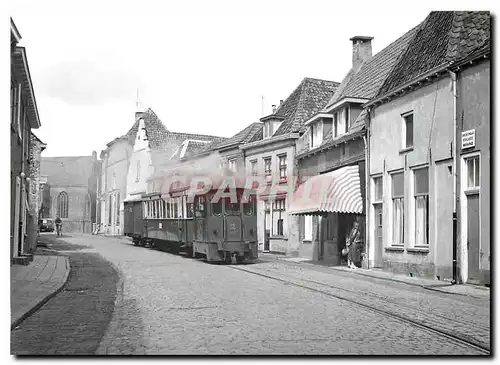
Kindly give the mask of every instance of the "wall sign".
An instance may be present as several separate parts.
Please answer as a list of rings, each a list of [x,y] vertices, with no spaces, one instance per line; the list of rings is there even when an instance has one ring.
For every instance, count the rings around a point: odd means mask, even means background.
[[[462,132],[462,149],[471,148],[475,147],[475,129],[471,130],[470,130]]]

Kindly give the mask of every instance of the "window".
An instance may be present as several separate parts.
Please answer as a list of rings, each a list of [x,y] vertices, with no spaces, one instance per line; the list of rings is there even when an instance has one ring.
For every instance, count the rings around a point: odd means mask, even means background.
[[[68,218],[68,197],[67,193],[63,191],[64,192],[60,192],[57,198],[57,216],[60,218]]]
[[[266,180],[268,180],[269,177],[270,179],[272,175],[271,164],[271,158],[264,158],[264,172]]]
[[[203,217],[205,216],[206,208],[206,200],[204,196],[196,196],[195,199],[194,210],[196,218],[197,217]]]
[[[212,215],[219,216],[222,214],[222,199],[218,199],[220,200],[217,202],[211,203],[212,211]]]
[[[250,161],[251,173],[252,176],[257,176],[257,160],[252,160],[254,161]]]
[[[243,210],[244,214],[250,216],[255,214],[256,210],[256,200],[254,195],[250,195],[248,198],[248,201],[245,203],[243,203]]]
[[[117,193],[116,200],[116,224],[119,225],[120,221],[120,193]],[[89,208],[90,206],[90,200],[89,202]]]
[[[350,112],[348,105],[345,109],[345,130],[346,134],[349,128],[349,124]]]
[[[273,133],[273,126],[271,122],[270,121],[266,121],[264,125],[264,138],[268,138],[272,137]]]
[[[344,108],[335,114],[337,114],[337,131],[336,136],[340,136],[346,133],[346,123],[345,110]]]
[[[409,148],[413,146],[413,113],[408,113],[410,114],[403,115],[403,147],[405,148]]]
[[[140,161],[141,160],[137,161],[136,166],[136,181],[139,181],[140,175],[140,171],[141,167],[140,165]]]
[[[286,180],[287,176],[287,170],[286,159],[286,155],[280,155],[282,156],[278,156],[278,162],[280,180]]]
[[[228,197],[226,198],[224,198],[225,208],[225,213],[228,214],[239,214],[240,210],[240,205],[239,201],[237,201],[234,203],[232,203],[230,198]]]
[[[308,241],[312,241],[312,216],[304,216],[304,240]]]
[[[414,170],[414,183],[415,213],[415,245],[419,246],[426,245],[430,242],[428,241],[429,233],[429,183],[428,168],[423,168]]]
[[[237,170],[237,160],[235,159],[233,159],[228,161],[228,166],[231,171],[236,172]]]
[[[85,197],[85,206],[84,215],[84,219],[90,219],[91,213],[91,201],[89,196],[88,193]]]
[[[466,164],[467,174],[467,188],[470,189],[478,189],[480,186],[480,164],[479,156],[473,156],[475,157],[468,158],[465,160]]]
[[[336,113],[334,113],[334,118],[332,131],[334,139],[338,134],[338,114]]]
[[[320,146],[323,141],[323,126],[322,121],[318,121],[320,122],[313,123],[311,126],[311,148],[315,148],[319,146]]]
[[[379,177],[377,177],[373,178],[374,188],[374,202],[379,202],[383,200],[383,181],[381,176]]]
[[[405,222],[404,211],[404,172],[392,174],[392,198],[393,220],[393,245],[404,245],[404,226]]]
[[[283,224],[285,209],[285,202],[284,198],[279,200],[275,200],[272,205],[272,234],[275,236],[284,236],[284,224]]]

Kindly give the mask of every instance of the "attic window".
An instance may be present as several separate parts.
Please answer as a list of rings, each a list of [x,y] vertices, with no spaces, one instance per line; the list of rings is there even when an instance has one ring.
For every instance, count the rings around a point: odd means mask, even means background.
[[[273,134],[273,125],[270,121],[266,121],[264,125],[264,138],[268,138],[272,136]]]
[[[310,142],[310,144],[311,148],[315,148],[320,146],[322,144],[323,140],[323,124],[321,120],[317,122],[316,122],[311,125]]]

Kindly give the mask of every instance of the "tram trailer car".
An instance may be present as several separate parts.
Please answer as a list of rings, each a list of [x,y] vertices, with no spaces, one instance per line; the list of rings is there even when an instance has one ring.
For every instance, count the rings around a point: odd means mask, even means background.
[[[255,192],[250,190],[246,191],[246,202],[242,198],[246,190],[241,184],[235,189],[237,200],[233,203],[228,197],[214,200],[219,184],[214,183],[208,191],[188,199],[190,193],[189,188],[170,189],[167,195],[157,192],[142,195],[142,220],[144,228],[139,238],[137,242],[150,244],[155,249],[170,252],[186,252],[189,257],[205,257],[207,261],[214,261],[230,263],[234,255],[238,263],[248,260],[254,260],[258,258],[256,197]],[[128,215],[124,218],[137,220],[137,216]],[[220,174],[214,180],[221,179]]]
[[[144,222],[143,217],[143,203],[141,199],[136,201],[124,201],[124,235],[132,238],[133,245],[144,245],[144,239],[146,236],[146,231]]]

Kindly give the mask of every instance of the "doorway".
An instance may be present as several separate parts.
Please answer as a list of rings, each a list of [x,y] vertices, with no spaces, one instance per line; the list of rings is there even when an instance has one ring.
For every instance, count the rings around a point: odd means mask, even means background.
[[[479,193],[467,195],[467,241],[468,263],[468,282],[480,282],[479,257],[479,233]]]
[[[263,251],[265,252],[269,252],[270,250],[270,230],[271,226],[270,213],[270,205],[269,201],[265,201],[264,204],[264,247]]]

